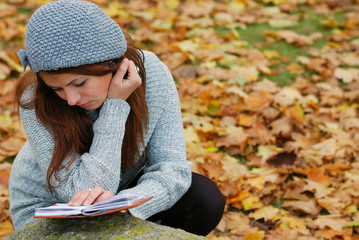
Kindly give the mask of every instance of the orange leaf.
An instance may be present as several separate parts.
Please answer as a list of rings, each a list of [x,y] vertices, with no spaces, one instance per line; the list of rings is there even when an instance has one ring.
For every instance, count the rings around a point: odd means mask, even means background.
[[[0,185],[8,186],[8,183],[10,175],[12,165],[9,163],[4,163],[0,164]]]
[[[250,94],[248,97],[244,99],[245,104],[249,107],[250,107],[250,110],[259,110],[265,107],[269,104],[272,99],[272,98],[271,94],[265,91],[260,91]]]
[[[263,231],[257,231],[252,234],[248,233],[244,236],[244,240],[262,240],[264,238],[265,234],[265,232]]]
[[[4,237],[13,232],[14,231],[11,221],[7,220],[3,222],[0,222],[0,237]]]
[[[238,124],[241,126],[250,127],[252,124],[252,117],[248,115],[244,114],[241,114],[239,117]]]
[[[334,181],[327,175],[325,175],[325,172],[323,168],[311,168],[308,173],[307,176],[308,179],[319,183],[326,187],[328,187]]]

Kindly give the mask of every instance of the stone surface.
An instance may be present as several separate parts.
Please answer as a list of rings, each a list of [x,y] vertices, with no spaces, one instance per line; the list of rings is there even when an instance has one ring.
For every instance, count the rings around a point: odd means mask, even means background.
[[[164,239],[168,240],[177,239],[187,239],[202,240],[206,238],[191,234],[179,229],[175,229],[139,219],[127,214],[119,213],[114,213],[107,215],[77,219],[36,219],[20,229],[5,237],[6,240],[15,239],[84,239],[88,240],[95,239],[129,239],[133,240],[142,239],[146,240],[157,239]]]

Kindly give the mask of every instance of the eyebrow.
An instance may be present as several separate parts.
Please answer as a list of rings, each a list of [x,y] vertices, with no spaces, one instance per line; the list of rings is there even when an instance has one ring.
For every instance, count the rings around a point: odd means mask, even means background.
[[[67,84],[65,85],[67,86],[71,85],[73,82],[79,80],[83,78],[83,80],[86,80],[88,78],[84,77],[80,77],[75,79],[74,79]],[[48,87],[53,88],[59,88],[61,87],[57,87],[49,85],[45,83]]]

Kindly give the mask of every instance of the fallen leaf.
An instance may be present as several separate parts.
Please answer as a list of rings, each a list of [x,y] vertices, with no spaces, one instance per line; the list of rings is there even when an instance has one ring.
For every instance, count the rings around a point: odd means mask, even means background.
[[[244,236],[244,240],[262,240],[264,238],[265,234],[265,232],[263,231],[257,231],[253,233],[252,234],[248,233]]]
[[[0,222],[0,237],[4,237],[13,232],[14,230],[13,226],[10,220],[6,220],[2,222]]]
[[[311,192],[315,194],[316,198],[320,199],[330,194],[333,190],[334,189],[331,189],[327,188],[320,184],[310,180],[305,180],[306,184],[303,190],[306,190]]]
[[[289,165],[289,166],[293,165],[297,157],[295,153],[293,152],[282,152],[280,153],[270,157],[267,161],[268,164],[277,167],[284,165]]]
[[[279,209],[272,206],[265,206],[262,208],[258,209],[253,212],[252,211],[249,215],[249,217],[256,219],[254,220],[264,219],[264,221],[268,221],[273,219],[279,212]]]
[[[4,162],[6,163],[1,163],[0,166],[0,185],[8,186],[8,183],[10,175],[12,164],[8,163]]]
[[[350,83],[354,81],[359,81],[359,70],[357,69],[350,69],[336,68],[334,71],[334,76],[339,79],[340,79],[345,83]]]
[[[331,215],[321,215],[313,222],[321,229],[325,229],[325,227],[328,227],[336,231],[341,232],[345,226],[347,220],[340,215],[338,214],[333,214]]]
[[[285,208],[287,208],[294,211],[299,211],[297,212],[308,214],[312,216],[317,216],[319,213],[321,209],[318,205],[314,199],[311,199],[307,201],[284,201],[281,206]]]

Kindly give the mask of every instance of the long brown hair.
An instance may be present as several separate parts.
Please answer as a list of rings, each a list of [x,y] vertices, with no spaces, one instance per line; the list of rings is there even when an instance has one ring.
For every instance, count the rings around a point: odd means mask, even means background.
[[[53,176],[59,183],[64,180],[59,178],[59,171],[70,166],[73,162],[76,153],[82,154],[89,151],[93,137],[92,122],[90,118],[83,109],[77,106],[69,106],[66,101],[57,96],[55,92],[45,84],[39,75],[31,72],[26,72],[17,85],[15,95],[16,102],[23,108],[28,109],[34,108],[37,117],[42,124],[47,128],[54,138],[54,149],[52,158],[48,169],[46,178],[50,191],[55,187],[51,182]],[[121,164],[121,170],[124,172],[133,166],[136,158],[140,153],[140,147],[144,145],[144,136],[148,126],[148,111],[145,96],[146,78],[146,74],[144,66],[144,57],[142,51],[135,46],[129,35],[125,34],[127,42],[127,50],[124,55],[117,59],[112,59],[111,64],[110,61],[57,70],[47,72],[52,74],[69,73],[74,73],[86,75],[102,76],[115,71],[124,57],[134,61],[135,65],[139,67],[139,74],[142,80],[142,84],[126,99],[131,108],[125,127],[125,133],[122,145]],[[25,90],[33,83],[35,86],[35,94],[34,98],[26,102],[20,101]],[[66,157],[71,157],[69,161],[65,162]]]

